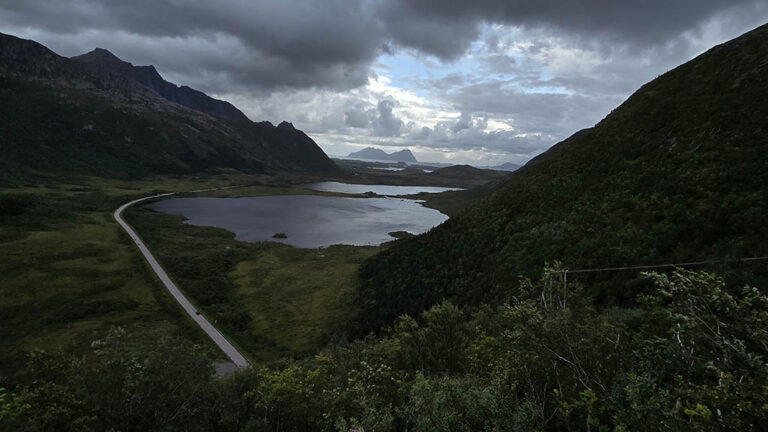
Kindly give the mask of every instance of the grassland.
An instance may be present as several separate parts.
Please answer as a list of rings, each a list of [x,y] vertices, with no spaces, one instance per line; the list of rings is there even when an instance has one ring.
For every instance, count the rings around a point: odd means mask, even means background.
[[[364,260],[377,252],[381,247],[334,246],[324,249],[301,249],[274,242],[247,243],[235,240],[233,233],[222,229],[183,224],[183,217],[158,213],[140,207],[127,210],[124,216],[150,247],[158,259],[177,283],[207,315],[213,319],[233,340],[256,359],[267,361],[287,356],[296,357],[312,353],[324,343],[338,326],[357,313],[352,307],[352,295],[357,285],[357,269]],[[320,193],[285,187],[252,186],[243,188],[206,192],[205,196],[248,196],[299,193]]]
[[[4,275],[1,289],[0,320],[4,350],[11,358],[3,356],[3,363],[11,362],[22,352],[31,349],[81,349],[87,345],[93,334],[111,326],[138,323],[145,325],[172,325],[175,310],[169,306],[169,301],[157,290],[139,258],[104,214],[87,214],[79,217],[77,221],[48,225],[45,230],[36,230],[21,238],[0,244],[0,272]]]
[[[205,341],[197,329],[184,319],[177,306],[159,286],[135,249],[112,219],[111,214],[118,205],[134,197],[147,195],[157,191],[189,190],[243,183],[254,178],[233,174],[223,174],[214,176],[175,178],[157,178],[131,182],[93,178],[82,178],[26,184],[22,186],[0,188],[0,349],[0,375],[10,376],[29,351],[34,349],[59,350],[76,353],[85,350],[93,340],[112,326],[140,326],[165,328],[170,332],[182,333],[196,341]]]
[[[358,268],[367,259],[386,247],[360,247],[339,245],[323,249],[301,249],[274,242],[249,243],[236,241],[232,233],[221,229],[183,224],[183,217],[158,213],[134,207],[126,212],[126,218],[139,232],[177,282],[226,333],[256,359],[268,361],[282,357],[298,357],[314,352],[331,337],[336,329],[358,313],[352,300],[358,284]],[[301,183],[301,178],[267,178],[256,184],[204,192],[204,196],[229,197],[299,194],[350,196],[344,194],[313,191],[289,184]],[[483,187],[438,194],[421,194],[408,197],[424,200],[424,205],[453,216],[488,193]]]
[[[335,329],[354,316],[356,312],[352,300],[357,284],[357,269],[364,260],[379,251],[380,247],[333,246],[325,249],[297,249],[283,244],[264,249],[257,255],[238,264],[231,275],[236,286],[236,298],[248,310],[254,339],[261,341],[260,356],[268,358],[273,355],[286,355],[293,356],[311,353],[324,344]]]
[[[5,355],[0,356],[0,375],[10,376],[29,351],[36,349],[84,352],[91,342],[113,326],[162,328],[197,342],[208,343],[197,328],[187,320],[160,285],[128,239],[111,218],[115,208],[130,199],[161,192],[180,192],[219,188],[205,192],[204,196],[225,197],[293,194],[347,195],[306,190],[295,185],[321,179],[293,174],[247,175],[232,171],[196,176],[169,176],[133,181],[88,177],[65,179],[51,178],[0,188],[0,345]],[[236,241],[230,231],[185,225],[181,217],[157,213],[133,207],[124,214],[182,289],[238,344],[256,359],[271,360],[286,356],[296,357],[311,353],[327,341],[337,327],[356,314],[352,304],[359,264],[383,248],[338,246],[321,250],[299,249],[277,243],[248,243]],[[451,215],[480,196],[477,191],[419,195],[428,205]]]

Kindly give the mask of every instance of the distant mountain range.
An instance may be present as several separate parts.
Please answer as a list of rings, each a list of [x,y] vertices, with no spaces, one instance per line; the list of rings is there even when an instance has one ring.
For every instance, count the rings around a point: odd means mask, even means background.
[[[509,162],[507,162],[500,165],[492,166],[480,166],[477,168],[488,169],[503,171],[515,171],[521,167],[521,165]]]
[[[0,180],[11,180],[31,175],[50,175],[54,173],[88,174],[115,177],[135,177],[153,174],[193,172],[211,168],[231,168],[248,171],[285,170],[314,171],[334,171],[338,168],[309,137],[285,121],[276,127],[268,122],[254,123],[232,105],[185,86],[180,87],[164,80],[153,66],[134,66],[103,49],[96,49],[86,54],[71,58],[62,57],[36,42],[0,33],[0,171]]]
[[[418,162],[409,149],[391,153],[387,153],[380,149],[368,147],[356,152],[351,153],[346,157],[353,158],[385,161],[406,162],[410,162],[414,163]]]
[[[357,152],[353,152],[346,156],[348,158],[381,161],[404,162],[425,164],[440,167],[444,167],[453,166],[453,164],[443,163],[430,163],[417,161],[413,154],[408,149],[391,153],[387,153],[380,149],[372,147],[368,147]],[[500,165],[490,166],[474,166],[477,168],[511,172],[519,169],[522,165],[507,162]]]

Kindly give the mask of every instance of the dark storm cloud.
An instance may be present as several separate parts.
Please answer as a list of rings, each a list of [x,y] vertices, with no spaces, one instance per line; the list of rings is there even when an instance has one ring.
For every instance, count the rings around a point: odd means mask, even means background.
[[[504,81],[494,81],[460,88],[446,97],[450,101],[456,106],[468,112],[480,113],[486,116],[498,118],[509,118],[517,133],[540,133],[565,138],[564,134],[572,133],[581,128],[592,126],[607,112],[621,102],[621,98],[601,96],[571,95],[559,93],[526,93],[514,88],[508,87]],[[456,131],[467,128],[468,120],[463,112],[461,119],[453,127]]]
[[[378,38],[371,26],[372,12],[357,0],[331,0],[298,3],[270,0],[257,2],[238,0],[220,1],[192,0],[184,1],[162,0],[75,0],[64,2],[57,0],[33,0],[29,1],[3,3],[0,7],[11,13],[17,24],[40,25],[55,32],[68,33],[94,29],[119,30],[147,36],[164,37],[187,37],[205,35],[227,34],[253,44],[252,48],[269,56],[291,59],[297,62],[311,62],[330,63],[356,61],[374,56]],[[358,36],[372,32],[373,37],[363,38]]]
[[[405,125],[403,121],[393,114],[393,109],[397,102],[392,99],[385,99],[378,102],[378,116],[372,119],[373,131],[375,136],[384,137],[392,137],[400,135]]]
[[[381,19],[386,23],[387,36],[397,44],[436,56],[442,59],[453,59],[466,52],[470,45],[480,34],[480,21],[465,20],[460,17],[453,19],[447,17],[437,20],[431,15],[419,16],[413,15],[406,11],[395,8],[384,7],[379,11]]]
[[[350,127],[357,128],[363,128],[367,127],[370,123],[369,116],[365,110],[360,107],[356,107],[345,112],[345,125]]]
[[[451,127],[451,130],[454,134],[462,130],[469,129],[472,125],[472,115],[466,111],[461,113],[460,119]]]
[[[434,26],[456,26],[456,31],[447,35],[439,46],[425,46],[413,42],[407,33],[393,33],[393,38],[401,44],[423,50],[446,59],[460,55],[477,35],[468,27],[469,23],[486,22],[528,27],[548,27],[583,38],[608,38],[611,44],[622,43],[637,44],[645,46],[660,43],[696,26],[719,11],[760,3],[759,0],[658,0],[632,1],[606,0],[471,0],[393,0],[385,5],[388,16],[408,17],[406,22],[430,22]]]
[[[197,71],[198,75],[215,76],[222,84],[203,86],[210,90],[223,90],[232,86],[255,89],[323,87],[341,89],[357,87],[366,83],[371,64],[379,54],[384,40],[374,18],[373,11],[365,2],[350,0],[330,0],[296,3],[273,0],[256,2],[237,0],[212,2],[205,0],[175,1],[133,0],[76,0],[64,2],[57,0],[0,2],[0,29],[7,26],[26,29],[39,29],[47,33],[56,45],[55,34],[76,40],[87,40],[95,35],[102,40],[99,45],[109,49],[140,52],[138,58],[125,59],[131,61],[156,60],[161,69],[180,75],[189,75],[188,70]],[[93,46],[80,46],[80,51],[90,50]],[[200,45],[207,48],[203,53],[199,50]]]
[[[553,137],[539,134],[528,133],[528,134],[510,130],[486,131],[489,120],[485,117],[463,112],[455,122],[446,121],[438,123],[434,128],[415,128],[408,133],[407,139],[423,148],[446,149],[459,151],[464,150],[476,150],[526,155],[551,145],[555,142]]]
[[[94,41],[106,48],[136,54],[129,62],[155,62],[162,70],[190,79],[191,83],[215,92],[230,89],[261,91],[277,88],[303,88],[320,87],[342,90],[365,85],[372,64],[379,54],[392,49],[392,45],[411,48],[446,59],[458,58],[478,38],[481,24],[489,22],[554,28],[586,37],[609,35],[627,41],[655,43],[690,28],[719,10],[749,3],[755,0],[652,0],[629,2],[606,0],[573,1],[485,0],[327,0],[320,1],[242,0],[217,1],[199,0],[176,1],[172,0],[25,0],[0,2],[0,27],[36,32],[47,39],[43,41],[64,49],[71,55],[90,50]]]

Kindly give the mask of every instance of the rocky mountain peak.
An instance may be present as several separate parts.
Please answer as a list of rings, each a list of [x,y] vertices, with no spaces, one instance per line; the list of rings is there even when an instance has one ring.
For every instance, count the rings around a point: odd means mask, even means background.
[[[280,129],[285,130],[295,130],[295,128],[293,124],[291,123],[286,121],[282,121],[277,127]]]
[[[85,54],[78,56],[73,58],[82,61],[104,61],[120,63],[127,63],[120,59],[112,53],[106,49],[97,47],[91,51]]]
[[[36,42],[1,33],[0,34],[0,68],[15,73],[31,73],[46,76],[61,68],[64,59],[53,52],[44,46]]]

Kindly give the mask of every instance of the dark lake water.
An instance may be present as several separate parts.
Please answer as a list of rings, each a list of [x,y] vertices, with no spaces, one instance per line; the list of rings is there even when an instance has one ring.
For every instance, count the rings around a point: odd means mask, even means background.
[[[409,195],[421,193],[437,193],[456,190],[461,190],[461,188],[433,187],[427,186],[402,186],[353,184],[336,182],[319,182],[309,184],[302,186],[308,189],[327,192],[345,193],[354,194],[362,194],[366,192],[373,192],[379,195],[394,196]]]
[[[418,201],[395,198],[353,198],[307,195],[286,195],[236,198],[173,198],[145,205],[151,209],[166,213],[186,216],[189,224],[223,228],[235,233],[238,240],[249,241],[277,241],[303,248],[325,247],[335,244],[362,245],[377,245],[394,239],[387,233],[395,231],[405,231],[419,235],[449,218],[436,210],[424,207]],[[275,233],[285,233],[288,238],[280,239],[272,238]]]

